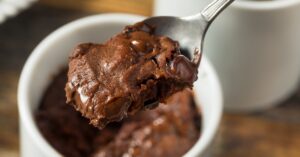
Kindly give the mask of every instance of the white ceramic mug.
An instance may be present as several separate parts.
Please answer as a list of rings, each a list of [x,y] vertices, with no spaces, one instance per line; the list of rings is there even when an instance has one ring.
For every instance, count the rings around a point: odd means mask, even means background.
[[[57,73],[62,67],[67,66],[68,56],[76,44],[83,42],[103,42],[107,40],[112,36],[122,30],[124,26],[140,21],[144,18],[136,15],[119,14],[104,14],[87,17],[73,22],[58,29],[47,37],[37,46],[28,59],[23,69],[20,79],[18,93],[18,101],[20,118],[21,148],[21,157],[54,157],[61,156],[43,137],[38,128],[34,120],[34,112],[37,108],[45,90],[49,84],[53,75]],[[205,156],[209,151],[210,145],[217,130],[221,118],[222,110],[222,96],[219,82],[214,70],[205,57],[204,57],[199,70],[199,79],[195,84],[195,98],[199,108],[201,108],[202,116],[202,125],[201,136],[193,148],[187,152],[186,157]]]
[[[224,97],[224,103],[226,111],[252,111],[265,109],[274,106],[292,94],[298,86],[300,74],[300,0],[241,0],[236,0],[233,4],[226,9],[213,23],[207,34],[204,44],[204,52],[215,67],[220,78],[223,89]],[[178,0],[163,0],[164,2],[157,0],[156,3],[155,15],[163,15],[186,16],[198,12],[208,4],[212,0],[188,0],[184,1]],[[180,6],[174,7],[179,2]],[[181,4],[185,10],[181,10]]]

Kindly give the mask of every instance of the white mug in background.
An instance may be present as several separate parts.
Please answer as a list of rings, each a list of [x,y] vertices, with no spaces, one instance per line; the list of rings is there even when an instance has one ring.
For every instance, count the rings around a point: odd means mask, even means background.
[[[300,0],[274,0],[270,1],[240,0],[236,0],[233,4],[226,9],[213,23],[207,34],[204,44],[204,52],[215,67],[220,78],[223,89],[225,105],[226,111],[253,111],[265,109],[274,106],[292,94],[298,86],[300,74]],[[156,0],[154,15],[164,15],[185,16],[194,14],[202,10],[211,0],[174,0]],[[184,10],[181,10],[181,5]]]

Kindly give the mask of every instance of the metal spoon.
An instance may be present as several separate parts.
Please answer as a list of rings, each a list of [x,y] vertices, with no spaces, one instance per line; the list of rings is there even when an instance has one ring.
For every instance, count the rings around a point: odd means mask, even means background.
[[[149,18],[144,20],[144,23],[148,24],[155,27],[155,31],[154,34],[167,36],[174,40],[177,40],[182,48],[190,52],[194,52],[193,62],[199,66],[201,58],[201,54],[203,49],[203,41],[206,33],[210,25],[213,21],[219,14],[221,12],[235,0],[215,0],[207,6],[203,11],[195,15],[179,18],[180,17],[164,16],[158,16]]]

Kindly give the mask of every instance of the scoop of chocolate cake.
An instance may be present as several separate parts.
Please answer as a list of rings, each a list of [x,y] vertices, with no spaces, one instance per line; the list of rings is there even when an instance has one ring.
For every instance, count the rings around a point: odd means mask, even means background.
[[[143,23],[138,23],[131,26],[127,26],[123,31],[112,38],[104,44],[87,43],[78,45],[70,56],[69,61],[68,81],[65,88],[68,103],[72,104],[86,118],[90,119],[90,123],[97,127],[102,128],[109,122],[118,121],[129,115],[146,108],[153,108],[157,106],[159,102],[163,102],[169,96],[187,87],[192,87],[193,83],[197,78],[197,63],[189,60],[188,58],[181,54],[179,43],[167,37],[154,35],[154,28]]]

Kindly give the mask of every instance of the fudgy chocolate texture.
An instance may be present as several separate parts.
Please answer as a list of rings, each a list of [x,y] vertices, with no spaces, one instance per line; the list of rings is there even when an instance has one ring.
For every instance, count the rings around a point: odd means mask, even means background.
[[[157,36],[153,35],[153,28],[143,23],[138,23],[127,27],[123,31],[123,32],[113,37],[104,44],[95,44],[91,43],[81,44],[77,46],[71,55],[69,61],[68,82],[65,88],[67,98],[67,102],[71,104],[86,117],[90,119],[90,123],[99,128],[104,128],[109,122],[118,121],[129,115],[133,115],[138,111],[147,108],[153,108],[157,106],[159,102],[163,102],[169,96],[187,87],[192,87],[193,83],[197,78],[197,65],[198,61],[191,61],[180,53],[179,43],[165,36]]]
[[[140,157],[179,157],[183,155],[192,147],[199,137],[199,115],[195,111],[197,110],[194,105],[190,91],[182,91],[171,96],[166,102],[168,104],[162,104],[154,110],[148,111],[142,111],[126,120],[120,129],[114,140],[109,143],[104,147],[100,147],[94,152],[92,156],[97,157],[119,157],[123,156]]]
[[[88,120],[82,117],[80,113],[65,103],[66,100],[63,89],[67,80],[65,73],[67,71],[63,71],[57,76],[56,76],[46,91],[38,109],[35,114],[37,125],[43,135],[50,144],[63,155],[67,157],[118,157],[122,156],[145,157],[167,157],[165,156],[179,157],[188,151],[194,144],[200,136],[200,116],[195,106],[190,89],[175,94],[166,100],[166,105],[162,104],[155,109],[148,111],[142,111],[118,123],[110,123],[104,129],[100,130],[88,124]]]
[[[36,121],[38,126],[40,130],[43,135],[52,146],[59,152],[65,156],[72,157],[83,157],[87,156],[93,152],[95,145],[101,145],[105,144],[112,139],[115,131],[114,127],[108,127],[100,132],[98,129],[88,124],[88,120],[80,116],[82,115],[64,101],[66,101],[64,87],[67,80],[66,74],[67,70],[63,70],[59,75],[55,77],[52,83],[51,83],[46,91],[38,109],[35,114]],[[101,136],[101,140],[97,141],[93,139],[99,137]]]

